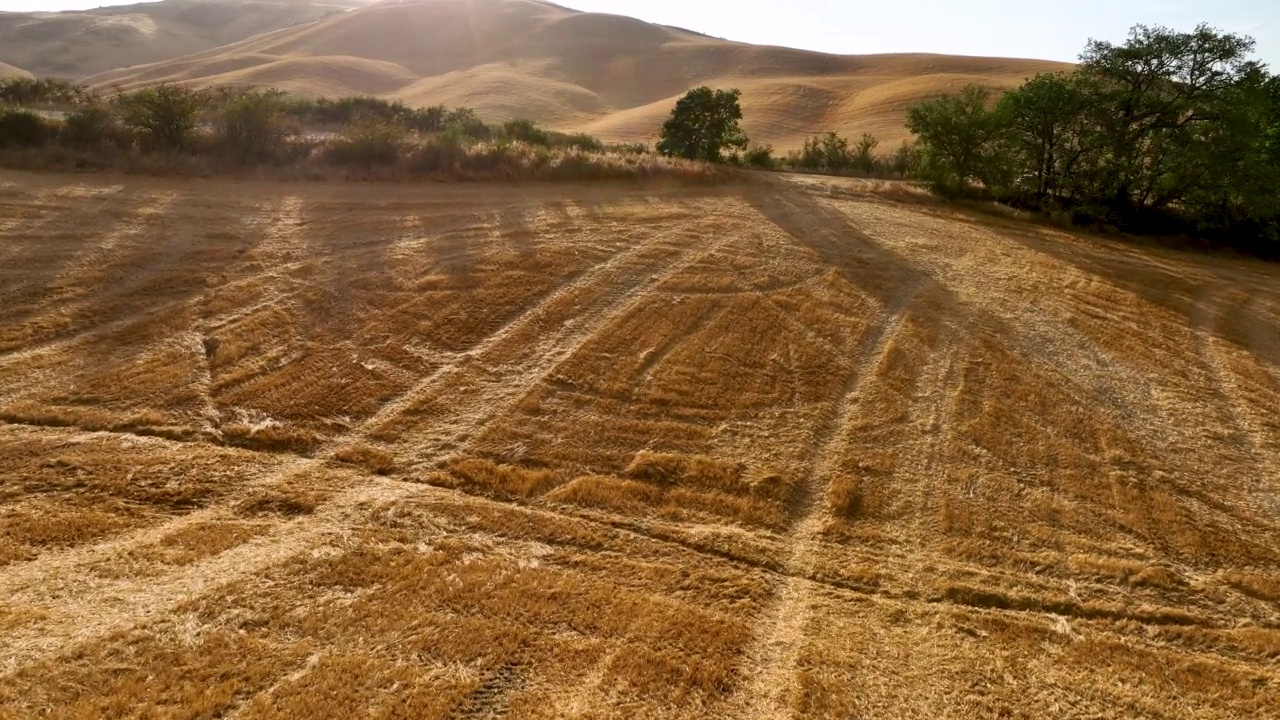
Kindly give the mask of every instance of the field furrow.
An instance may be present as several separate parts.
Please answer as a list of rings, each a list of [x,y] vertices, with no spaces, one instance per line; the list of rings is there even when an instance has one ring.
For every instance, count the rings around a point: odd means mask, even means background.
[[[822,718],[1273,717],[1280,706],[1280,423],[1280,272],[1259,261],[1141,247],[946,205],[899,184],[765,175],[714,186],[201,182],[0,173],[0,717]]]

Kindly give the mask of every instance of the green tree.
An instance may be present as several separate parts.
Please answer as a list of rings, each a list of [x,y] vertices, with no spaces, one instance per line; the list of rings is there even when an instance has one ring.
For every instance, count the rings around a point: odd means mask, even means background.
[[[880,142],[872,135],[868,133],[864,133],[854,146],[851,152],[850,161],[852,167],[866,174],[871,174],[876,170],[878,161],[874,153]]]
[[[1213,158],[1217,128],[1229,107],[1222,102],[1231,89],[1262,68],[1248,57],[1255,45],[1249,38],[1219,32],[1203,24],[1190,33],[1140,25],[1133,28],[1127,42],[1120,46],[1092,39],[1081,57],[1080,71],[1091,85],[1090,105],[1099,148],[1084,171],[1092,174],[1091,182],[1116,210],[1161,209],[1182,201],[1206,175]]]
[[[1014,179],[1021,185],[1012,192],[1026,192],[1041,201],[1059,190],[1064,175],[1071,174],[1087,147],[1084,114],[1088,106],[1088,99],[1080,81],[1074,76],[1063,73],[1039,74],[1019,88],[1002,96],[996,105],[994,121],[999,136],[1008,144],[1000,150],[1011,155],[1010,159],[1020,171],[1014,171]]]
[[[669,118],[663,125],[657,151],[664,155],[717,162],[722,159],[721,153],[725,148],[744,149],[749,142],[739,126],[742,115],[739,90],[712,90],[705,86],[691,90],[678,101]]]
[[[987,109],[988,91],[980,86],[971,85],[964,88],[960,94],[946,96],[910,107],[907,113],[907,126],[917,137],[921,146],[921,172],[928,183],[938,192],[953,194],[967,192],[972,181],[984,181],[987,175],[991,142],[996,135],[998,128],[993,116]]]
[[[772,145],[764,144],[766,145],[754,145],[748,148],[743,155],[743,163],[748,166],[763,169],[773,169],[775,166],[775,160],[773,156],[774,151]]]
[[[1123,45],[1090,40],[1074,73],[1040,75],[1001,97],[990,112],[985,92],[976,87],[908,109],[908,123],[922,149],[919,175],[940,192],[964,192],[977,189],[998,200],[1065,207],[1079,220],[1102,218],[1132,231],[1195,232],[1235,246],[1280,253],[1280,113],[1280,81],[1250,57],[1254,41],[1201,25],[1189,33],[1137,25]]]
[[[836,173],[848,168],[853,164],[848,140],[834,132],[829,132],[824,135],[806,138],[804,144],[795,164],[804,169]]]

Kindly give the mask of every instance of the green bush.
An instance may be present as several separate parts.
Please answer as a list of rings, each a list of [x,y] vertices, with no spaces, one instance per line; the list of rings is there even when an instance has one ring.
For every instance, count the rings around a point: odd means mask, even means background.
[[[278,157],[288,141],[296,132],[284,114],[281,102],[283,94],[272,91],[251,91],[242,92],[228,99],[218,114],[214,126],[214,140],[219,150],[242,162],[265,161]]]
[[[603,152],[605,148],[604,143],[599,139],[586,133],[578,133],[565,135],[557,133],[553,139],[556,146],[580,150],[586,152]]]
[[[458,132],[447,132],[429,138],[420,143],[408,155],[408,168],[411,172],[423,174],[460,173],[468,158],[468,148],[474,141]]]
[[[610,151],[625,155],[644,155],[649,153],[650,149],[648,145],[644,143],[618,143],[607,147]]]
[[[491,140],[495,134],[493,130],[481,120],[474,110],[467,108],[456,108],[448,113],[444,121],[444,129],[448,131],[454,131],[476,140]]]
[[[874,174],[879,168],[880,163],[874,152],[880,142],[869,133],[864,133],[854,145],[849,157],[850,166],[854,169],[868,175]]]
[[[527,119],[515,119],[505,123],[502,128],[501,137],[508,140],[522,142],[533,145],[547,146],[551,144],[551,139],[548,132],[538,127],[534,121]]]
[[[325,153],[327,159],[336,164],[348,166],[357,166],[370,169],[376,166],[386,166],[393,165],[403,156],[405,148],[405,130],[394,122],[374,116],[369,116],[358,120],[344,130],[340,139],[330,143]]]
[[[401,103],[388,101],[370,96],[353,96],[332,100],[325,98],[314,100],[298,99],[292,100],[282,109],[297,119],[323,125],[344,125],[353,124],[364,119],[372,118],[388,122],[404,114],[411,112],[409,108]]]
[[[434,133],[443,131],[446,126],[446,120],[448,116],[448,109],[441,105],[418,109],[410,109],[398,116],[398,122],[408,129],[421,133]]]
[[[57,124],[31,111],[13,108],[0,109],[0,148],[31,148],[44,146],[54,139],[57,133]]]
[[[920,154],[916,146],[904,141],[887,161],[887,169],[889,173],[903,178],[914,176],[920,164]]]
[[[822,136],[806,138],[803,148],[798,157],[794,158],[796,166],[803,169],[836,173],[846,170],[853,164],[848,141],[833,131]]]
[[[742,160],[743,164],[752,167],[763,169],[773,169],[775,166],[775,161],[773,155],[773,147],[770,145],[755,145],[748,148],[743,155]]]
[[[200,112],[206,107],[207,99],[204,94],[184,87],[173,85],[161,85],[132,92],[118,97],[124,125],[137,134],[142,145],[147,149],[176,152],[189,148],[194,138]]]
[[[113,113],[107,108],[101,105],[90,105],[71,112],[64,118],[59,141],[69,147],[82,150],[99,149],[109,146],[124,147],[130,145],[130,138]]]
[[[20,105],[39,104],[75,105],[84,102],[90,96],[83,86],[58,78],[45,78],[11,77],[0,81],[0,102]]]

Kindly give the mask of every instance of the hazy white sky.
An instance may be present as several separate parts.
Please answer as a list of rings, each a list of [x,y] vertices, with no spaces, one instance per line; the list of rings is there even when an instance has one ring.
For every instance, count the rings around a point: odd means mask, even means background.
[[[1074,60],[1089,37],[1121,41],[1135,23],[1160,24],[1186,30],[1203,21],[1228,31],[1250,35],[1258,41],[1258,56],[1280,73],[1280,0],[994,0],[674,0],[559,0],[559,4],[584,10],[622,14],[746,42],[789,46],[838,53],[929,52]],[[0,10],[47,10],[81,8],[120,3],[109,0],[0,0]]]

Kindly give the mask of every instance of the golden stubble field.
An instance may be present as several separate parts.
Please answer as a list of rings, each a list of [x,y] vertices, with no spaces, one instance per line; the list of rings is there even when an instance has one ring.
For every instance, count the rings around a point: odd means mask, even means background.
[[[1280,269],[1265,264],[1149,250],[946,208],[897,187],[777,177],[713,188],[221,182],[0,173],[0,717],[371,718],[1260,718],[1280,715]]]

